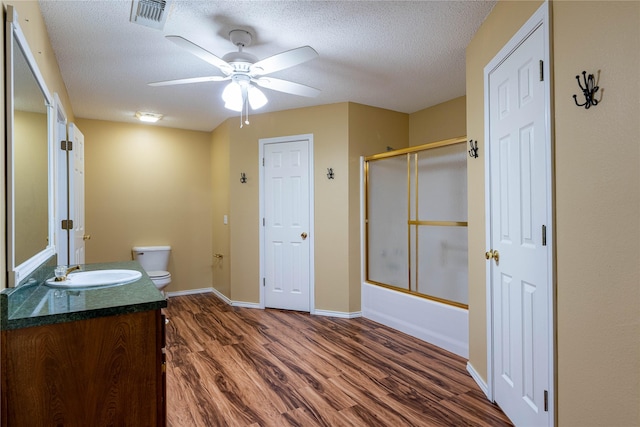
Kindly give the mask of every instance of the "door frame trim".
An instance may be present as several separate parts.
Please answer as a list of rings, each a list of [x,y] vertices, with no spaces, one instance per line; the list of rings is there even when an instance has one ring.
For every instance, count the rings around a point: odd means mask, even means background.
[[[85,202],[86,192],[86,166],[84,150],[86,146],[84,135],[73,121],[68,124],[68,139],[73,142],[74,148],[71,153],[68,153],[67,163],[68,167],[68,180],[67,184],[68,192],[68,205],[69,217],[74,221],[74,225],[69,234],[69,242],[68,246],[69,258],[69,264],[84,264],[86,261],[86,243],[85,236],[89,239],[91,235],[87,235]],[[81,154],[82,172],[80,179],[76,173],[78,154],[81,150]],[[80,260],[78,258],[78,248],[82,248]],[[82,141],[82,145],[78,143],[79,135]],[[82,243],[78,244],[79,238],[81,237]],[[81,190],[81,194],[79,196],[79,190]]]
[[[56,251],[58,258],[58,265],[67,265],[69,257],[69,230],[62,229],[61,222],[64,219],[69,219],[68,177],[68,152],[60,149],[60,141],[68,140],[68,119],[63,105],[57,92],[54,95],[55,112],[56,116],[54,131],[54,138],[55,186],[54,191],[55,197],[55,219],[54,223],[56,236]],[[60,126],[64,126],[64,135],[61,134]]]
[[[554,199],[553,152],[554,145],[552,129],[553,125],[551,112],[552,106],[552,91],[551,56],[550,52],[551,40],[550,3],[546,0],[485,67],[483,76],[484,88],[484,137],[485,157],[484,161],[485,175],[485,240],[487,249],[491,247],[491,192],[490,171],[490,143],[489,75],[500,65],[522,44],[527,37],[542,26],[544,41],[544,53],[543,64],[545,100],[545,129],[547,192],[548,202],[546,214],[547,218],[548,274],[547,280],[549,284],[548,300],[549,318],[548,326],[549,370],[548,378],[549,388],[548,407],[550,426],[554,426],[556,417],[556,390],[557,386],[555,378],[556,366],[555,348],[556,336],[556,316],[555,295],[556,291],[555,270],[555,254]],[[485,282],[486,286],[487,332],[487,397],[494,402],[495,374],[493,356],[493,286],[491,278],[491,264],[487,262]]]
[[[259,246],[259,278],[260,299],[259,306],[261,309],[265,309],[265,289],[264,285],[265,271],[265,228],[263,225],[263,220],[265,211],[264,182],[265,170],[263,166],[264,150],[266,144],[294,142],[304,140],[308,141],[308,150],[309,160],[308,164],[309,182],[309,235],[308,239],[309,245],[309,310],[310,314],[315,314],[315,261],[315,254],[314,250],[315,244],[314,221],[314,163],[313,134],[301,134],[281,137],[263,138],[259,139],[259,154],[258,158],[259,166]]]

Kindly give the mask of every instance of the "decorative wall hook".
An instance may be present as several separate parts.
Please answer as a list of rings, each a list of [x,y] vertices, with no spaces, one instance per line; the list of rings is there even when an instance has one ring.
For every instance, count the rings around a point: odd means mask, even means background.
[[[240,182],[243,184],[247,182],[247,178],[245,173],[243,172],[241,172]]]
[[[576,79],[580,88],[582,91],[585,98],[585,103],[579,104],[577,100],[577,95],[574,94],[573,96],[575,104],[580,107],[584,106],[588,110],[592,105],[596,106],[600,100],[596,100],[594,96],[597,91],[599,90],[599,86],[597,86],[598,81],[595,80],[594,75],[590,73],[587,77],[586,70],[582,72],[583,83],[581,82],[579,74],[576,77]],[[599,71],[598,73],[598,79],[599,81]]]
[[[330,179],[334,179],[334,173],[333,168],[327,168],[327,178]]]
[[[478,150],[477,141],[471,140],[469,140],[469,144],[470,148],[468,152],[471,158],[478,158]]]

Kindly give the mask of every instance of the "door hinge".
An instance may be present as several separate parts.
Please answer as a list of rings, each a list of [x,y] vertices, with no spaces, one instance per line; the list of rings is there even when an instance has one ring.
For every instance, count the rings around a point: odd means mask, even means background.
[[[548,391],[546,390],[544,390],[544,411],[547,412],[548,412]]]
[[[262,223],[263,227],[266,225],[265,217],[264,219],[263,217]]]
[[[547,229],[546,225],[542,225],[542,246],[546,246],[547,244],[547,238],[546,233],[547,235]]]
[[[266,287],[266,278],[263,278],[263,287]]]
[[[540,81],[544,81],[543,61],[544,60],[540,60],[539,63],[539,69],[540,77]]]
[[[263,156],[262,161],[262,165],[264,168],[265,164],[265,159]]]
[[[72,151],[73,149],[73,145],[72,141],[61,140],[61,150],[64,151]]]
[[[73,220],[62,220],[61,228],[64,230],[72,230],[73,228]]]

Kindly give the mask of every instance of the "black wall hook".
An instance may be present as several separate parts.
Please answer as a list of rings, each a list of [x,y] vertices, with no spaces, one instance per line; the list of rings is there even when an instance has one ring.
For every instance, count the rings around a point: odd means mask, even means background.
[[[577,102],[577,95],[574,94],[573,96],[575,104],[580,107],[584,106],[586,110],[587,109],[598,104],[599,100],[596,100],[594,96],[599,89],[598,83],[595,79],[593,74],[589,74],[587,77],[586,71],[582,71],[582,77],[583,83],[581,82],[579,74],[576,77],[576,79],[580,88],[582,91],[585,98],[585,103],[581,104]]]
[[[240,182],[244,184],[245,183],[247,182],[247,178],[245,173],[243,172],[241,172]]]
[[[469,140],[469,144],[470,148],[468,152],[471,158],[478,158],[478,150],[477,141],[471,140]]]
[[[327,178],[330,179],[334,179],[334,173],[333,168],[327,168]]]

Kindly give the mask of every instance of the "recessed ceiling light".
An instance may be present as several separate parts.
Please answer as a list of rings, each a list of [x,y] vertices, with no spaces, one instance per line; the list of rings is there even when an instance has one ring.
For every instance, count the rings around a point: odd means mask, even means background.
[[[136,119],[137,117],[140,121],[150,123],[154,123],[162,119],[163,115],[147,112],[143,112],[139,111],[135,113]]]

